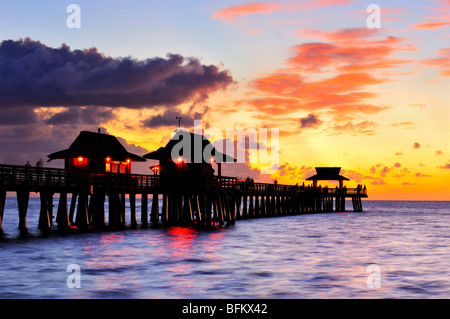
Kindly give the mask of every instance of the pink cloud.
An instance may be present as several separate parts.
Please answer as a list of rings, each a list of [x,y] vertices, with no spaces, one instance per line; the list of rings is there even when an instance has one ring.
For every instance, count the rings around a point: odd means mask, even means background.
[[[437,67],[440,70],[439,75],[443,76],[444,77],[450,77],[450,48],[444,48],[446,49],[442,49],[437,52],[437,56],[436,58],[428,59],[424,61],[424,64]]]
[[[278,10],[283,9],[283,6],[281,5],[269,2],[252,2],[244,4],[233,6],[224,9],[217,12],[212,16],[214,19],[218,19],[224,21],[231,21],[243,16],[259,13],[264,13],[266,14]]]
[[[226,8],[218,11],[213,14],[212,18],[224,21],[230,22],[242,17],[254,14],[268,14],[276,11],[285,10],[307,10],[323,8],[328,6],[337,5],[348,5],[353,0],[310,0],[308,1],[302,1],[301,5],[296,2],[291,2],[287,1],[283,2],[279,1],[263,2],[249,2],[244,4],[232,6]]]
[[[450,26],[450,22],[436,21],[424,21],[424,22],[416,24],[413,25],[413,28],[418,29],[432,30],[436,30],[443,27]]]

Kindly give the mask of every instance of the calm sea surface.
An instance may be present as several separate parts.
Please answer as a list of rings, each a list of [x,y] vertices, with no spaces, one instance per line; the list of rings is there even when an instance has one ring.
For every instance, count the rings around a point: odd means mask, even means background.
[[[196,231],[188,228],[144,229],[65,235],[52,234],[46,237],[42,236],[37,228],[39,211],[39,198],[30,198],[28,221],[30,236],[21,239],[17,230],[18,220],[15,198],[8,198],[4,216],[5,238],[0,241],[0,298],[278,298],[450,298],[450,202],[367,201],[363,201],[364,213],[331,213],[245,220],[239,221],[234,226],[216,231]],[[80,288],[68,288],[67,279],[74,274],[67,267],[74,264],[79,266]]]

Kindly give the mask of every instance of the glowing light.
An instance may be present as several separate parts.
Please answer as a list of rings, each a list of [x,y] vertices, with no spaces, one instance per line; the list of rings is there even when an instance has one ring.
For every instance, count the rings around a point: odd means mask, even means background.
[[[127,164],[130,164],[131,162],[130,158],[129,160],[128,158],[126,161]]]
[[[178,157],[177,160],[177,161],[180,165],[183,161],[183,158],[182,157]]]
[[[106,157],[106,161],[108,164],[111,160],[111,158],[110,157]]]
[[[215,163],[215,159],[216,158],[212,157],[210,159],[211,164]]]
[[[79,162],[81,162],[85,159],[81,156],[79,156],[78,159]]]

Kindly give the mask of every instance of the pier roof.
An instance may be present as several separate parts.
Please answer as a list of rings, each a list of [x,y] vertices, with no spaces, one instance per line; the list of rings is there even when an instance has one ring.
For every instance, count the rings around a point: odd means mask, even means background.
[[[115,136],[107,134],[86,131],[82,131],[70,146],[68,149],[62,150],[48,155],[49,161],[56,159],[75,158],[79,156],[82,156],[86,158],[102,158],[111,157],[115,160],[122,161],[129,159],[133,161],[145,162],[146,160],[141,156],[128,152]]]
[[[204,161],[203,156],[205,150],[213,156],[216,163],[231,162],[236,162],[236,159],[217,150],[209,141],[205,136],[182,130],[177,130],[175,134],[167,144],[163,147],[161,147],[157,150],[144,155],[142,156],[147,159],[160,160],[166,160],[172,158],[172,149],[179,143],[183,143],[182,146],[190,147],[190,152],[183,154],[183,158],[184,158],[191,162],[197,160],[195,152],[200,153],[197,145],[201,145],[201,153],[197,156],[202,158],[202,162]],[[186,137],[188,140],[183,142]]]
[[[344,180],[349,180],[349,179],[339,174],[341,169],[340,167],[315,167],[317,174],[306,179],[307,180],[339,180],[337,181]]]

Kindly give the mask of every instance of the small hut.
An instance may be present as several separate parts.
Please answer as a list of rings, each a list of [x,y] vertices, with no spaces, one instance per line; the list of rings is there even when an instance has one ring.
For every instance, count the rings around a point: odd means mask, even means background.
[[[340,167],[316,167],[316,172],[317,174],[306,179],[307,180],[312,180],[313,182],[313,186],[316,187],[319,180],[335,181],[339,181],[339,187],[342,188],[343,186],[343,182],[344,180],[349,181],[349,179],[339,174],[341,169]]]
[[[186,131],[178,128],[169,142],[165,146],[158,149],[143,156],[144,158],[160,161],[157,170],[161,177],[168,176],[179,176],[196,178],[213,176],[214,172],[212,164],[216,163],[218,166],[218,176],[221,177],[221,163],[226,162],[236,162],[236,159],[223,153],[218,151],[204,136]]]
[[[107,134],[86,131],[82,131],[68,149],[62,150],[48,155],[49,161],[62,158],[65,162],[65,170],[88,170],[92,172],[103,173],[107,172],[131,174],[131,162],[145,162],[146,160],[141,156],[128,152],[115,136]]]

